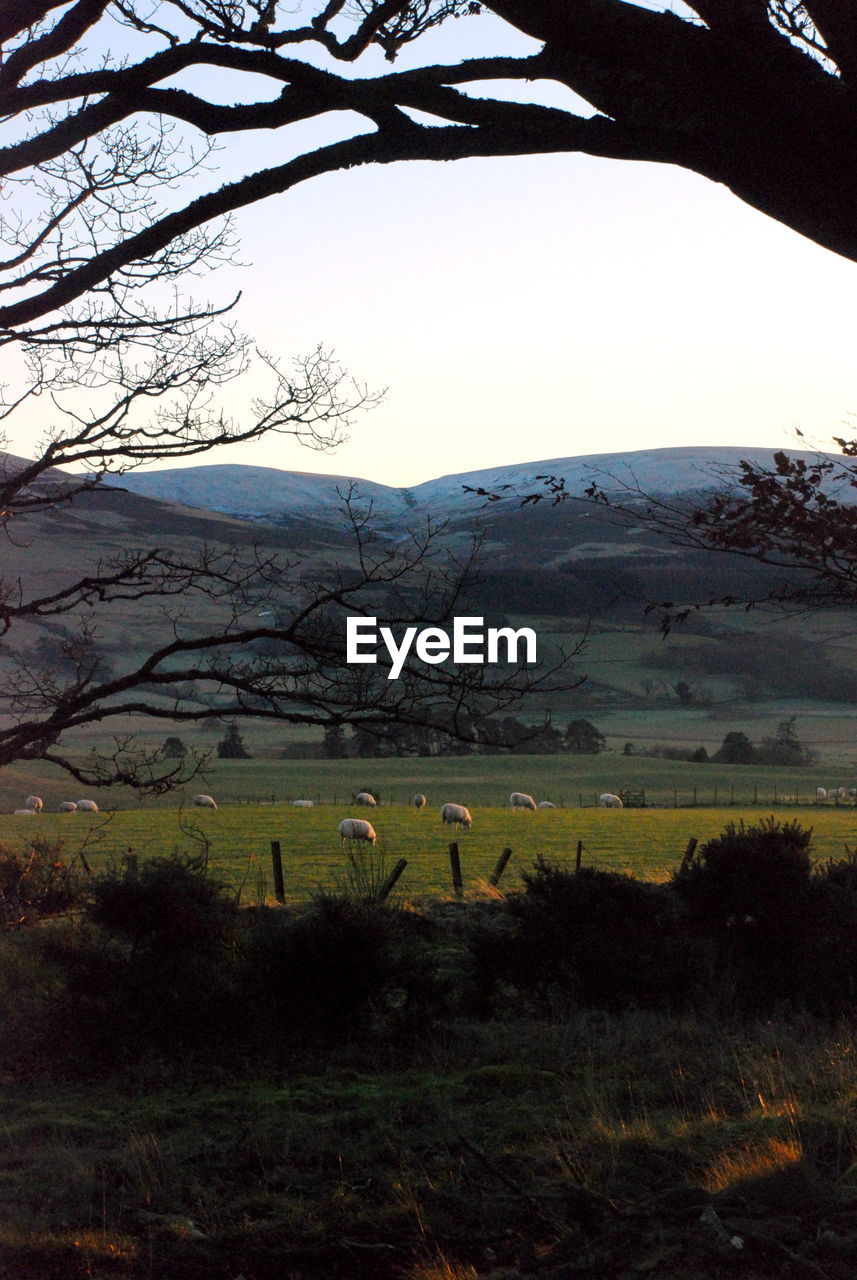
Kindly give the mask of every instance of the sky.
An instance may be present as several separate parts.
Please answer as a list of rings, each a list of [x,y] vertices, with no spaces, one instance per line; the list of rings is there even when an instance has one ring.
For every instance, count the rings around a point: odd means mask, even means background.
[[[741,203],[725,189],[677,168],[570,155],[391,165],[326,176],[238,214],[241,265],[224,267],[199,287],[217,301],[243,291],[236,318],[262,348],[287,358],[323,343],[370,389],[388,388],[381,406],[354,419],[349,442],[330,454],[309,451],[288,438],[275,437],[196,460],[337,473],[406,487],[444,474],[537,459],[695,444],[797,447],[796,429],[820,443],[849,430],[849,413],[856,412],[857,268]],[[413,50],[430,59],[496,51],[521,52],[534,47],[493,18],[453,21]],[[226,144],[218,162],[226,175],[268,157],[286,158],[285,140],[260,132]],[[293,153],[353,129],[353,122],[338,117],[307,128],[291,146]],[[205,92],[226,102],[247,89],[218,73]],[[249,393],[246,387],[226,404],[240,413]],[[554,90],[542,86],[542,101],[558,101]]]

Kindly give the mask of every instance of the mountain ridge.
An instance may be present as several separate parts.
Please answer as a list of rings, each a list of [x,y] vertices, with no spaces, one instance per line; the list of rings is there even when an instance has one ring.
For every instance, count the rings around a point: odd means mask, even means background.
[[[768,447],[688,446],[581,455],[501,465],[448,474],[411,486],[395,486],[343,474],[306,472],[239,464],[215,464],[129,473],[105,479],[104,484],[145,496],[261,521],[292,517],[325,519],[341,509],[346,494],[352,487],[359,501],[372,503],[374,514],[380,523],[398,525],[423,514],[447,519],[474,512],[479,501],[464,488],[496,490],[508,485],[514,490],[539,489],[542,475],[563,475],[568,489],[583,487],[594,479],[609,493],[636,486],[648,493],[705,493],[722,486],[726,473],[744,459],[765,465],[777,450]],[[816,454],[788,449],[788,455],[813,460]]]

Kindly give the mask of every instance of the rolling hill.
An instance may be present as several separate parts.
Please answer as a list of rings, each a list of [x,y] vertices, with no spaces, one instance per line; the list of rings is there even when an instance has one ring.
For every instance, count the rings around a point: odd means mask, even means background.
[[[594,475],[604,488],[636,482],[644,491],[673,496],[711,491],[742,456],[767,461],[771,451],[696,447],[543,461],[442,477],[405,490],[357,480],[360,501],[371,501],[380,538],[390,544],[429,517],[446,520],[444,538],[459,550],[478,528],[482,543],[478,567],[460,612],[481,613],[492,623],[532,624],[539,632],[541,657],[589,633],[579,665],[588,682],[555,707],[532,706],[533,716],[550,710],[557,722],[574,713],[590,716],[618,739],[720,742],[724,729],[795,714],[811,726],[808,741],[827,734],[841,737],[857,688],[857,648],[848,616],[834,613],[798,619],[778,614],[706,611],[664,641],[644,606],[652,601],[705,599],[748,584],[760,592],[770,580],[769,570],[745,561],[678,550],[642,529],[617,524],[602,510],[574,503],[521,506],[518,494],[537,488],[540,474],[564,474],[568,489],[581,489]],[[19,579],[45,593],[55,589],[71,570],[88,567],[124,548],[166,545],[191,557],[199,546],[255,546],[301,566],[293,572],[307,580],[333,561],[347,561],[352,547],[340,510],[348,478],[250,467],[216,465],[126,475],[64,506],[21,518],[3,559],[6,585]],[[119,602],[99,617],[100,643],[109,661],[119,663],[158,641],[166,621],[158,609]],[[70,620],[63,617],[15,629],[29,647],[60,642]],[[507,500],[488,504],[464,488],[497,490],[507,484]],[[690,702],[682,704],[675,693],[679,683],[690,688]]]

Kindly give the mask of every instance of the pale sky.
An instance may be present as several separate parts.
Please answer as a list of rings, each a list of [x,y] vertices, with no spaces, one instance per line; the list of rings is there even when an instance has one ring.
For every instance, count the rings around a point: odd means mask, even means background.
[[[674,168],[568,156],[376,166],[325,177],[244,211],[238,217],[243,267],[225,268],[197,287],[218,300],[243,289],[237,320],[266,349],[287,356],[325,343],[362,382],[390,389],[382,406],[354,420],[351,442],[331,454],[313,453],[280,436],[198,459],[351,475],[407,486],[451,472],[566,455],[693,444],[796,447],[795,428],[820,441],[848,429],[848,414],[856,410],[857,268],[740,203],[723,188]],[[413,47],[430,59],[485,52],[485,19],[449,22],[434,45]],[[272,152],[284,160],[281,139],[260,133],[224,143],[224,173]],[[297,150],[350,129],[341,116],[308,130]],[[528,44],[491,19],[496,52],[524,51]],[[231,101],[234,87],[217,72],[207,95]]]

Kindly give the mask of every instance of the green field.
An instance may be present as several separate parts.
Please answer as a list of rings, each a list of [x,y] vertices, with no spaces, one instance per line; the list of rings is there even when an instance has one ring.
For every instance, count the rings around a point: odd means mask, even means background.
[[[406,805],[415,791],[423,792],[434,809],[449,800],[475,807],[506,805],[510,791],[519,790],[568,808],[592,807],[601,791],[644,790],[648,804],[672,807],[738,805],[770,807],[784,802],[810,804],[818,787],[857,786],[857,772],[844,765],[798,769],[691,763],[608,753],[598,755],[492,756],[326,760],[257,759],[237,761],[213,760],[202,775],[181,791],[141,801],[126,788],[109,788],[91,794],[52,765],[36,764],[9,766],[0,773],[0,814],[13,812],[32,791],[42,796],[46,809],[55,811],[60,801],[93,794],[103,809],[176,809],[198,791],[211,793],[219,804],[285,804],[302,797],[327,804],[347,803],[356,792],[366,789],[379,792],[385,804]]]
[[[320,889],[334,890],[345,882],[346,854],[337,832],[342,817],[359,814],[370,817],[379,837],[372,861],[389,869],[402,857],[409,862],[399,886],[406,897],[450,892],[449,842],[458,841],[465,887],[477,888],[491,873],[504,847],[512,848],[513,858],[504,876],[503,888],[519,884],[520,872],[541,855],[553,861],[574,861],[581,840],[585,864],[651,879],[665,879],[680,860],[690,836],[701,842],[718,834],[727,822],[758,822],[764,811],[740,807],[636,810],[560,809],[532,814],[501,808],[474,808],[474,828],[466,833],[442,826],[436,808],[417,811],[402,805],[385,805],[369,811],[346,805],[320,805],[310,810],[270,804],[222,806],[218,811],[125,810],[96,816],[44,814],[36,818],[5,818],[5,839],[13,845],[36,832],[65,839],[65,856],[71,856],[86,837],[86,857],[95,872],[105,867],[131,848],[141,859],[201,848],[198,837],[208,840],[210,864],[236,884],[244,882],[243,901],[273,897],[270,845],[275,839],[281,843],[287,899],[300,900]],[[783,820],[793,817],[813,827],[816,857],[842,857],[846,847],[857,843],[857,814],[851,807],[802,809],[781,808],[776,815]]]

